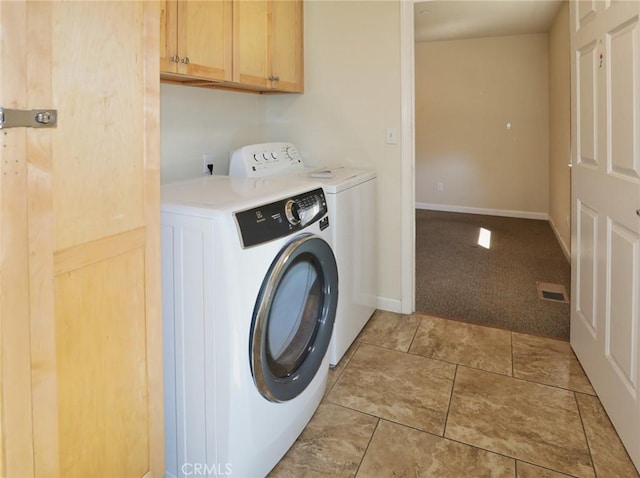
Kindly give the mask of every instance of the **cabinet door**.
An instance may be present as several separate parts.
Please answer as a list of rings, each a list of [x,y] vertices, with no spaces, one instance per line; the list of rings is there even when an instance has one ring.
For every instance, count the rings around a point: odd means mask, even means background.
[[[177,40],[178,31],[177,24],[178,2],[168,0],[165,2],[160,2],[160,72],[176,73],[179,64],[173,60],[178,53]]]
[[[162,323],[160,310],[159,139],[159,4],[155,2],[49,2],[0,2],[0,27],[4,35],[0,48],[0,95],[5,107],[24,109],[53,108],[58,110],[57,129],[14,128],[2,130],[0,153],[0,431],[0,476],[27,478],[40,477],[163,477]]]
[[[177,54],[177,1],[173,0],[168,0],[160,3],[160,72],[176,73],[179,63],[175,61]]]
[[[234,0],[234,71],[233,78],[234,82],[265,91],[301,92],[303,88],[303,46],[302,28],[303,20],[301,0],[267,0],[257,1]]]
[[[209,80],[231,81],[232,59],[232,0],[202,1],[167,1],[161,19],[161,73],[177,73],[181,75]]]
[[[233,5],[233,81],[256,89],[267,90],[272,86],[269,77],[271,73],[271,63],[268,33],[268,2],[264,0],[234,0]]]
[[[278,80],[272,82],[273,89],[278,91],[303,92],[303,0],[275,0],[270,2],[271,13],[272,65],[272,76]]]

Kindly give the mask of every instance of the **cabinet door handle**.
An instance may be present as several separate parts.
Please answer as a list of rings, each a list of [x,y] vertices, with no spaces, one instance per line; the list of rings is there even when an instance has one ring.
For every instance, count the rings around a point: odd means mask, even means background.
[[[179,61],[184,64],[189,64],[190,62],[189,57],[185,57]]]
[[[177,62],[175,63],[179,62],[180,58],[176,55],[174,55],[169,58],[170,63],[171,62]]]
[[[275,76],[273,75],[267,78],[269,79],[267,80],[272,81],[279,81],[279,76]]]

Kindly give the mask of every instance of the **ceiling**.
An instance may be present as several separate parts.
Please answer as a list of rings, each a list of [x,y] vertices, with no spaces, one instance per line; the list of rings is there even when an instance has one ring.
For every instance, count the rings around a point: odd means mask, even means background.
[[[433,0],[414,3],[415,41],[420,42],[429,41],[476,38],[548,32],[563,0]]]

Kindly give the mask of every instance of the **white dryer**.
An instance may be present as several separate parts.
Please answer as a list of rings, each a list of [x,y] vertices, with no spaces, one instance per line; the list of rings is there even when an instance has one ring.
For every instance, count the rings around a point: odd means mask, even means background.
[[[316,183],[320,182],[326,195],[332,227],[333,246],[336,257],[340,282],[340,297],[330,349],[330,362],[332,366],[336,365],[370,318],[377,306],[377,285],[376,174],[372,171],[340,167],[327,169],[307,168],[294,144],[281,142],[247,145],[231,154],[229,175],[243,177],[259,177],[289,181],[302,179]]]
[[[325,391],[329,367],[328,351],[338,300],[338,272],[332,248],[326,198],[320,186],[306,181],[290,182],[286,185],[266,180],[212,176],[165,185],[162,190],[162,244],[166,457],[166,477],[231,475],[252,478],[265,476],[293,444],[315,411]]]

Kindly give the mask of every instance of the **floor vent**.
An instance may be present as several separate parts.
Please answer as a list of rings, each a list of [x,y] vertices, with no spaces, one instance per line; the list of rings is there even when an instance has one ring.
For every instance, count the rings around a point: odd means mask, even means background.
[[[562,302],[567,303],[569,302],[566,290],[564,286],[560,284],[556,284],[541,282],[537,282],[538,297],[543,300],[547,300],[557,302]]]

